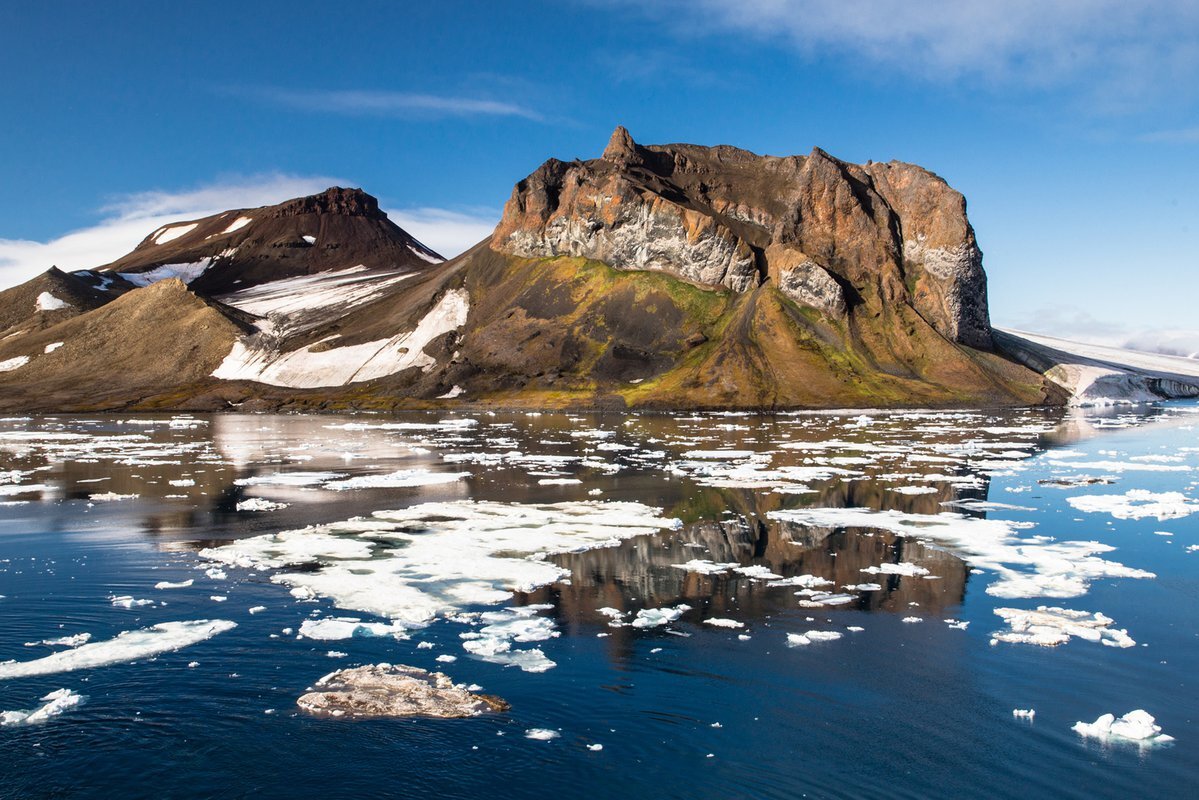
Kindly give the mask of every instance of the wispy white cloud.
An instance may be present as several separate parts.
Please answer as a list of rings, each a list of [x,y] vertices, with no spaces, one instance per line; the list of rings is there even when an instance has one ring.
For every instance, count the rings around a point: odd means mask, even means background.
[[[147,191],[111,198],[100,210],[104,216],[94,225],[67,233],[46,241],[0,239],[0,288],[6,288],[29,279],[52,266],[67,270],[96,267],[113,260],[130,251],[147,235],[162,225],[179,220],[199,218],[234,208],[247,208],[276,203],[294,197],[316,193],[334,185],[346,185],[345,181],[330,177],[268,174],[228,179],[183,191]]]
[[[147,234],[168,223],[203,217],[231,209],[257,207],[319,192],[333,185],[352,186],[356,183],[332,176],[304,176],[285,174],[270,174],[227,179],[180,191],[152,190],[110,198],[100,209],[103,216],[96,224],[46,240],[0,239],[0,290],[24,281],[55,265],[64,270],[90,268],[105,264],[131,251]],[[423,242],[449,258],[458,254],[490,235],[500,213],[487,209],[450,210],[426,207],[388,211],[390,218]]]
[[[490,236],[499,220],[500,212],[487,209],[472,209],[461,211],[433,208],[416,208],[412,209],[388,210],[388,215],[395,223],[432,249],[448,258],[452,258]]]
[[[265,102],[307,112],[431,119],[485,117],[516,117],[539,122],[545,120],[541,114],[521,104],[494,99],[379,90],[296,90],[280,88],[256,88],[236,92]]]
[[[1199,5],[1192,0],[1003,0],[703,0],[666,0],[650,4],[625,0],[607,0],[654,16],[684,35],[706,36],[736,33],[791,46],[807,57],[844,56],[868,68],[878,67],[939,82],[971,77],[989,82],[1046,86],[1079,81],[1120,93],[1145,91],[1154,81],[1192,79],[1199,64]],[[1165,88],[1174,93],[1184,88],[1176,83]]]
[[[1140,141],[1151,143],[1180,144],[1192,144],[1199,143],[1199,126],[1195,127],[1156,131],[1144,134],[1139,137]]]
[[[1199,330],[1191,329],[1136,325],[1099,319],[1089,311],[1077,306],[1060,304],[1041,307],[1023,317],[1013,321],[1003,320],[996,323],[1000,326],[1049,335],[1076,341],[1195,358],[1199,357]]]

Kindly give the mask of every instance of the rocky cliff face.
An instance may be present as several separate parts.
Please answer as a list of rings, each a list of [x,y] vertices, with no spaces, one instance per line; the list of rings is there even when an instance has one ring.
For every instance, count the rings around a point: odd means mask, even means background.
[[[949,341],[987,350],[992,345],[981,256],[966,214],[965,198],[933,173],[908,163],[849,165],[816,148],[809,156],[768,157],[725,146],[709,148],[687,145],[640,146],[623,128],[617,128],[601,158],[582,162],[548,161],[515,188],[490,244],[497,251],[523,257],[578,256],[602,261],[618,268],[659,270],[693,282],[747,292],[769,281],[798,304],[838,320],[879,313],[885,305],[908,304]]]

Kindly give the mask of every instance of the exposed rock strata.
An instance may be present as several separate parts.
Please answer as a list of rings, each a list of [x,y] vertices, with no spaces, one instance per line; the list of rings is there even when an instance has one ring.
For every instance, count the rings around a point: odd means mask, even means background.
[[[967,217],[965,199],[932,172],[904,163],[856,165],[841,161],[816,148],[808,156],[768,157],[725,146],[707,148],[690,145],[640,146],[618,127],[601,159],[568,163],[551,159],[516,187],[491,242],[494,249],[522,257],[579,256],[603,261],[618,268],[661,270],[690,281],[747,292],[770,280],[795,302],[834,318],[844,318],[859,304],[870,314],[882,305],[908,303],[948,340],[987,350],[991,345],[982,257]]]

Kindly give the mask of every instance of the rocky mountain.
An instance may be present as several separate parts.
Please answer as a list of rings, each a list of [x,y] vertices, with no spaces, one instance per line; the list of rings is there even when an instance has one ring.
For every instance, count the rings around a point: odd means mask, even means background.
[[[566,162],[551,159],[516,185],[493,236],[448,263],[389,221],[374,199],[358,190],[337,189],[261,209],[238,210],[154,230],[134,251],[113,263],[67,277],[94,293],[97,306],[54,325],[29,324],[31,285],[0,293],[0,310],[17,320],[0,341],[0,408],[397,408],[447,405],[606,408],[738,408],[1009,405],[1064,401],[1061,387],[996,351],[989,321],[982,259],[962,196],[931,172],[910,164],[845,163],[816,148],[808,156],[768,157],[729,147],[641,146],[619,127],[600,159]],[[138,336],[151,343],[179,336],[187,343],[152,354],[127,346]],[[83,336],[108,362],[82,357]],[[147,313],[150,306],[172,308],[169,321]]]

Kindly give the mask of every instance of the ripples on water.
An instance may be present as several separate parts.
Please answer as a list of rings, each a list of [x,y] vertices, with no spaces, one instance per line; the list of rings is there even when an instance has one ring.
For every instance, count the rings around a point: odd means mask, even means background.
[[[70,687],[87,701],[42,725],[0,727],[0,797],[80,796],[529,797],[570,790],[595,797],[1014,796],[1186,795],[1196,783],[1196,613],[1199,531],[1189,515],[1199,461],[1194,404],[1081,415],[1056,411],[657,416],[528,415],[43,417],[0,421],[0,658],[28,661],[64,648],[24,644],[88,631],[96,642],[163,621],[228,618],[239,627],[198,644],[136,662],[0,682],[0,709],[30,709],[49,691]],[[468,720],[322,720],[297,714],[294,699],[321,675],[340,667],[382,660],[440,670],[512,702],[511,713]],[[650,529],[598,548],[548,554],[542,567],[570,576],[484,608],[467,600],[504,582],[513,562],[483,559],[457,575],[455,556],[412,564],[411,536],[490,537],[471,500],[511,516],[501,527],[525,545],[566,509],[647,508],[634,521]],[[361,591],[402,565],[401,581],[421,588],[435,621],[407,636],[319,641],[295,636],[304,620],[352,616],[375,622]],[[1138,643],[1121,649],[1075,639],[1055,649],[989,640],[1005,627],[995,608],[1042,605],[1103,612]],[[486,624],[475,612],[542,604],[558,636],[508,644],[518,653],[538,648],[556,667],[533,673],[472,657],[462,644]],[[351,560],[317,552],[269,569],[205,559],[305,525],[340,542],[366,542],[367,554]],[[1091,557],[1109,563],[1074,596],[994,596],[1006,571],[1047,588],[1046,570],[1077,576],[1088,561],[1044,558],[1045,548],[1069,541],[1096,541],[1117,549]],[[1178,742],[1150,749],[1083,739],[1069,729],[1074,722],[1144,707]],[[979,571],[980,551],[937,535],[931,516],[961,523],[1006,519],[1011,536],[995,567]],[[894,525],[810,524],[806,508],[886,511],[929,535]],[[645,629],[609,623],[647,609],[690,607],[673,623]],[[287,590],[338,570],[348,581],[304,603]],[[1161,518],[1136,516],[1131,489],[1167,498]],[[1120,496],[1113,512],[1078,510],[1068,499],[1088,495]],[[837,631],[843,638],[789,648],[787,633]],[[457,534],[435,533],[448,514],[464,517]],[[562,732],[549,743],[524,738],[530,727]],[[117,608],[111,595],[153,600],[153,605]],[[237,511],[252,498],[279,504],[273,511]],[[401,523],[371,516],[387,509],[412,509]],[[1013,708],[1036,708],[1033,722],[1012,718]],[[706,625],[711,618],[734,620],[741,629]],[[191,579],[187,588],[152,588]],[[437,574],[422,584],[414,569]]]

